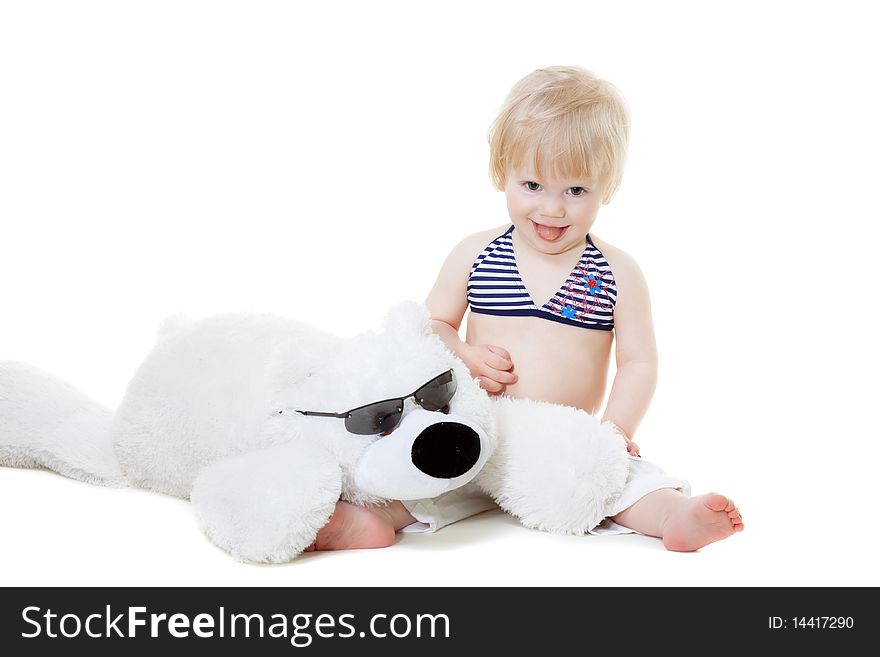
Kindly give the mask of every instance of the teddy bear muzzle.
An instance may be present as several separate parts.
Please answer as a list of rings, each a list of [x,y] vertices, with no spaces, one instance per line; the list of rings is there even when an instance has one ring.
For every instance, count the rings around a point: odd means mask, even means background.
[[[479,472],[489,455],[489,445],[486,435],[478,425],[464,417],[417,409],[406,414],[397,429],[373,443],[361,457],[355,468],[354,479],[358,487],[374,495],[391,499],[409,500],[433,497],[466,484]]]

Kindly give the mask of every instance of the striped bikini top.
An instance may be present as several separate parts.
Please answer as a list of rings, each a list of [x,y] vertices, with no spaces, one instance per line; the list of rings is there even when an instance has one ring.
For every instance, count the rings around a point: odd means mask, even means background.
[[[540,308],[535,304],[525,287],[518,271],[512,241],[513,224],[506,232],[492,241],[479,255],[471,268],[467,289],[470,310],[475,313],[502,316],[533,316],[588,329],[613,330],[613,313],[617,297],[617,287],[609,264],[587,234],[585,249],[578,263],[552,298]]]

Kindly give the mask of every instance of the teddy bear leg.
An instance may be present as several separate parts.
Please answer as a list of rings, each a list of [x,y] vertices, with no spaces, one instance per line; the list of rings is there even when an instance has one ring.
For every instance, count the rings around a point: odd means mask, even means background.
[[[279,563],[291,560],[313,542],[319,529],[327,523],[341,493],[341,474],[338,464],[326,449],[304,442],[296,442],[218,460],[203,470],[195,480],[190,498],[195,507],[201,527],[210,540],[240,561]]]
[[[475,481],[505,510],[527,526],[555,533],[584,534],[601,522],[625,486],[629,465],[625,442],[605,423],[582,410],[560,405],[523,399],[495,398],[493,402],[498,429],[498,446]]]
[[[0,466],[28,468],[45,467],[71,478],[95,484],[122,487],[128,484],[114,452],[111,440],[113,413],[55,375],[25,363],[0,360]]]

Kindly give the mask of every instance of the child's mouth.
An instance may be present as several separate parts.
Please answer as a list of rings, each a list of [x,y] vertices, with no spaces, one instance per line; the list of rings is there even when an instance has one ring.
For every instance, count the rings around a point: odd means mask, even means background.
[[[565,233],[569,226],[559,227],[549,226],[537,223],[530,219],[530,221],[536,233],[540,239],[549,242],[557,242]]]

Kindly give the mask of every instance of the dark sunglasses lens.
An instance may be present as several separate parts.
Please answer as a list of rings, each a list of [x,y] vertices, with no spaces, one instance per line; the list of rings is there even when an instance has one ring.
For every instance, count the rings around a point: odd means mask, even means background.
[[[453,371],[451,370],[434,379],[423,386],[415,393],[415,397],[420,406],[427,410],[432,411],[440,410],[449,405],[456,391],[456,382]]]
[[[402,416],[403,404],[401,400],[392,400],[374,403],[352,411],[345,419],[345,427],[351,434],[366,435],[377,435],[394,429],[399,423]]]

